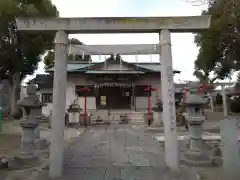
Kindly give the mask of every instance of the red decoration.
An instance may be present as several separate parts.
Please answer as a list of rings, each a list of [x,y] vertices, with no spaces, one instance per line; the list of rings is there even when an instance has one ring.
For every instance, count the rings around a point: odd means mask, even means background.
[[[82,92],[86,92],[90,91],[89,88],[85,87],[84,88],[80,88],[81,93]]]
[[[87,106],[87,100],[85,95],[84,98],[84,121],[86,126],[87,122],[87,114],[86,110]],[[81,93],[82,92],[86,92],[90,91],[89,88],[85,87],[84,88],[80,88]]]
[[[150,127],[150,121],[151,107],[150,94],[149,92],[148,99],[148,124]],[[149,86],[143,90],[147,92],[157,91],[157,89],[155,88],[150,87],[152,86]]]
[[[159,89],[153,88],[150,86],[149,86],[143,90],[147,92],[152,91],[150,92],[154,91],[157,91]]]
[[[207,89],[208,87],[208,85],[206,84],[200,84],[198,91],[200,94],[200,91],[203,91]]]

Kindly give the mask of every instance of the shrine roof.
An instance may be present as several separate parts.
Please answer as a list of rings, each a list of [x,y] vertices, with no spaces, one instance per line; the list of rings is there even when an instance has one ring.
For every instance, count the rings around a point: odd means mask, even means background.
[[[89,72],[91,67],[95,66],[99,64],[101,64],[104,62],[94,62],[88,63],[90,62],[74,61],[69,61],[67,65],[67,71],[70,72],[84,72],[88,71]],[[124,61],[124,63],[135,66],[137,68],[139,68],[139,70],[144,69],[148,71],[156,72],[160,72],[161,70],[161,64],[159,63],[146,62],[142,63],[141,62],[137,63],[127,62]],[[51,68],[46,71],[50,72],[55,71],[53,70],[55,69]],[[180,73],[180,71],[176,70],[174,70],[174,73]],[[106,74],[108,70],[105,70]]]

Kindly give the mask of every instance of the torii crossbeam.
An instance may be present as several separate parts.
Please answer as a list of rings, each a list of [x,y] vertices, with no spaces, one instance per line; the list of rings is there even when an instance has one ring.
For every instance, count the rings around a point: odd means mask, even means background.
[[[160,44],[122,44],[116,45],[117,44],[113,45],[70,45],[69,48],[69,53],[72,54],[76,55],[80,55],[84,53],[86,55],[108,55],[112,54],[131,55],[137,55],[156,54],[160,54]]]

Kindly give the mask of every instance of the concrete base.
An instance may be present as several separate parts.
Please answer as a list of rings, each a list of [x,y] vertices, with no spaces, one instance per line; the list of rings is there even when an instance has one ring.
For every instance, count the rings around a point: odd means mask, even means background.
[[[210,157],[205,153],[200,150],[194,150],[188,149],[184,154],[184,156],[182,160],[181,159],[181,163],[185,165],[193,167],[192,166],[200,167],[203,166],[210,166],[212,165],[212,161]]]
[[[161,175],[161,180],[199,180],[197,173],[194,171],[193,170],[189,171],[189,168],[185,167],[180,167],[179,171],[178,172],[174,172],[172,171],[168,168],[166,168],[166,169],[162,176]]]
[[[39,139],[38,139],[35,141],[36,147],[38,150],[43,150],[48,148],[49,146],[49,142],[45,139],[41,139],[43,138]]]
[[[91,120],[90,116],[87,116],[86,121],[87,119],[86,123],[84,120],[84,116],[82,115],[81,114],[79,122],[81,126],[82,125],[86,125],[84,124],[89,125],[91,124]]]
[[[20,154],[13,157],[13,159],[10,159],[8,165],[9,169],[13,170],[17,170],[30,168],[35,166],[39,164],[39,159],[37,155],[35,154],[29,153],[31,154],[27,153],[20,153]]]
[[[148,114],[149,113],[145,113],[144,116],[144,124],[148,125],[147,124],[149,123]],[[153,122],[153,112],[151,112],[150,115],[150,126]]]

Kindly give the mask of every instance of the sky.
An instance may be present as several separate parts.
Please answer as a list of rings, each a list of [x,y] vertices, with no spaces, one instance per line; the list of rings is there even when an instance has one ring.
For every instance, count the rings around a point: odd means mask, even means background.
[[[185,16],[200,15],[205,6],[195,6],[187,0],[66,0],[51,0],[57,7],[60,13],[60,17],[93,17],[136,16],[134,17],[143,16]],[[197,80],[193,75],[194,63],[198,53],[198,49],[194,43],[194,35],[190,33],[171,33],[172,46],[173,68],[182,72],[178,75],[175,75],[175,81],[181,82],[186,80]],[[159,43],[159,38],[158,34],[86,34],[88,35],[80,34],[69,35],[78,39],[85,44],[89,45],[94,44],[144,44]],[[159,56],[149,55],[137,57],[137,61],[159,61]],[[136,61],[136,56],[126,56],[122,58],[127,61]],[[35,74],[44,72],[44,64],[41,62],[38,69]],[[92,58],[97,61],[99,57]],[[28,79],[34,76],[29,76]],[[99,59],[102,60],[103,56]]]

